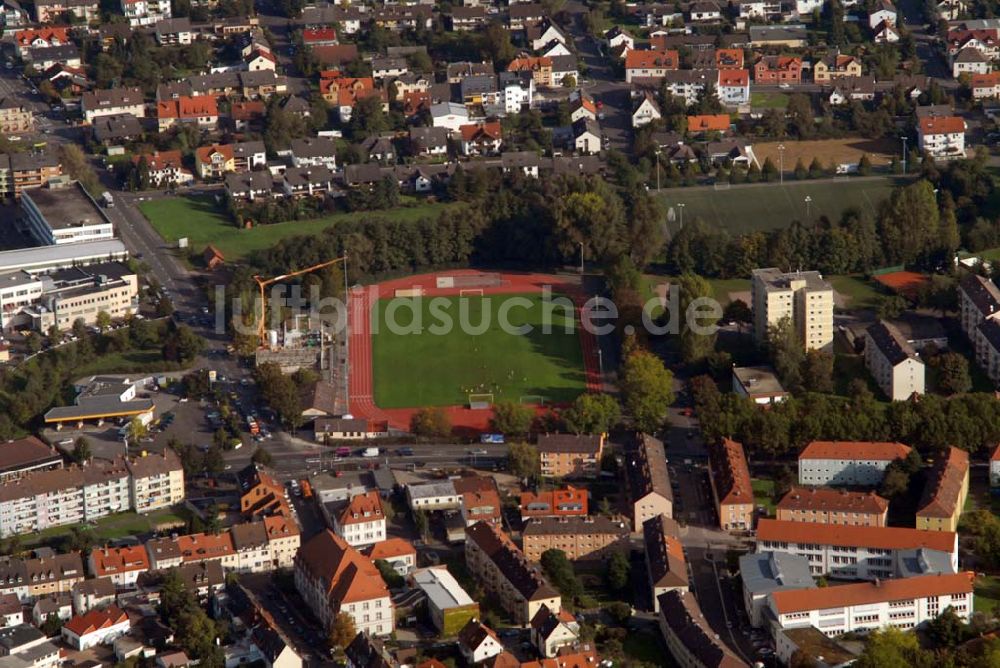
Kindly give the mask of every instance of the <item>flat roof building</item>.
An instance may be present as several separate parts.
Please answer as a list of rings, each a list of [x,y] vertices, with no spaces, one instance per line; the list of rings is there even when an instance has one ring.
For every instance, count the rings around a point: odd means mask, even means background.
[[[89,241],[114,240],[114,226],[102,210],[77,181],[67,187],[53,188],[51,182],[48,188],[33,188],[22,193],[21,206],[30,232],[42,245],[57,245]]]
[[[766,342],[769,329],[786,318],[790,320],[806,350],[816,349],[828,350],[833,344],[833,287],[817,271],[783,272],[776,268],[753,269],[751,288],[754,330],[757,342]]]
[[[35,247],[4,251],[0,251],[0,273],[11,272],[21,270],[29,272],[45,272],[53,270],[114,260],[126,260],[130,256],[123,242],[117,239],[109,239],[100,241],[85,241],[78,243]]]
[[[446,637],[456,635],[469,621],[479,616],[479,606],[460,585],[444,565],[416,570],[410,576],[412,583],[426,594],[431,621],[441,634]]]
[[[749,399],[759,405],[768,405],[781,402],[792,395],[784,389],[772,368],[763,366],[755,367],[733,367],[732,388],[734,392]]]
[[[766,552],[764,553],[748,553],[739,558],[739,567],[743,588],[744,605],[752,626],[759,627],[765,623],[762,613],[767,603],[767,595],[785,589],[804,589],[816,587],[807,557],[783,552]]]

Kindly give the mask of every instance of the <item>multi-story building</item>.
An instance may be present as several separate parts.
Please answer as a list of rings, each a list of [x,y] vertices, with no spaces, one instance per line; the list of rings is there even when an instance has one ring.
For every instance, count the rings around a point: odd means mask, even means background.
[[[227,531],[218,534],[200,533],[177,536],[174,541],[180,553],[182,563],[197,563],[205,561],[218,561],[226,571],[239,569],[239,560],[231,532]]]
[[[854,78],[862,76],[862,66],[860,60],[852,56],[834,52],[817,61],[813,68],[813,78],[815,82],[822,83],[841,78]]]
[[[96,118],[113,115],[130,114],[137,118],[144,118],[146,114],[145,110],[144,95],[140,88],[118,88],[97,90],[84,93],[81,100],[81,109],[86,123],[93,123]]]
[[[0,175],[0,181],[7,184],[3,194],[8,195],[12,193],[15,198],[20,198],[25,190],[46,186],[52,179],[62,175],[62,169],[61,162],[55,154],[44,152],[11,153],[8,158],[9,169],[6,178]],[[0,162],[0,172],[3,172],[6,165]]]
[[[65,14],[70,13],[77,19],[84,23],[89,23],[100,19],[99,0],[38,0],[34,3],[36,22],[41,23],[62,22]]]
[[[509,614],[516,624],[527,625],[543,605],[553,612],[561,611],[561,599],[558,593],[546,580],[539,570],[531,564],[525,555],[501,529],[489,523],[481,522],[466,528],[465,555],[467,567],[475,579],[482,584],[485,591],[497,597],[502,608]]]
[[[776,629],[815,627],[828,636],[838,636],[848,632],[863,633],[888,627],[909,630],[917,628],[934,619],[949,608],[965,623],[972,616],[974,572],[962,572],[953,574],[921,576],[895,580],[836,585],[828,587],[777,591],[769,595],[767,604]]]
[[[394,631],[394,607],[387,587],[374,563],[330,530],[315,536],[302,547],[295,559],[294,569],[296,589],[324,627],[328,628],[339,613],[343,612],[351,616],[358,631],[374,636],[388,635]]]
[[[928,475],[916,515],[916,528],[925,530],[955,532],[968,495],[970,470],[968,453],[955,447],[951,447],[942,453],[938,453]]]
[[[889,502],[873,492],[861,492],[819,487],[792,487],[776,506],[776,519],[784,521],[876,527],[885,527]]]
[[[127,464],[131,477],[132,508],[137,512],[143,513],[169,507],[181,502],[185,496],[185,483],[182,463],[176,453],[170,448],[165,448],[161,454],[149,454],[128,460]]]
[[[801,84],[802,60],[799,56],[781,56],[771,55],[762,57],[754,64],[754,81],[759,85],[784,84]]]
[[[301,538],[299,528],[294,520],[282,515],[271,515],[262,519],[267,536],[271,562],[273,568],[291,568],[294,564],[294,559],[301,543]]]
[[[922,395],[925,390],[925,366],[916,351],[895,326],[888,322],[881,320],[867,329],[865,335],[865,360],[866,366],[886,396],[892,401],[905,401],[916,395]]]
[[[679,537],[679,528],[676,522],[663,514],[645,521],[642,528],[645,559],[654,608],[654,612],[659,612],[659,604],[660,596],[668,591],[675,590],[687,591],[689,586],[686,559]]]
[[[671,487],[663,442],[643,433],[626,453],[625,462],[625,471],[632,516],[632,530],[636,533],[641,532],[644,523],[649,519],[662,515],[673,518],[673,492]]]
[[[586,489],[580,489],[570,486],[564,488],[535,492],[522,492],[520,496],[520,509],[522,520],[541,517],[557,517],[584,516],[588,515],[588,493]]]
[[[692,593],[679,589],[672,589],[661,595],[658,601],[660,629],[667,649],[677,664],[689,668],[749,668],[749,664],[736,657],[705,618],[696,599]]]
[[[911,450],[908,446],[895,442],[813,441],[802,450],[798,459],[798,481],[800,485],[820,485],[875,486],[879,485],[889,464],[898,459],[905,459]]]
[[[532,562],[538,562],[544,552],[550,549],[562,550],[570,560],[590,560],[607,558],[612,552],[627,552],[629,548],[629,526],[624,521],[603,516],[584,517],[534,518],[527,522],[522,533],[522,543],[525,556]]]
[[[0,98],[0,132],[9,135],[25,132],[32,132],[34,128],[33,112],[16,99],[10,97]]]
[[[153,153],[133,156],[131,161],[137,166],[141,166],[144,159],[148,176],[149,186],[158,187],[182,185],[193,180],[193,175],[183,167],[181,150],[169,150],[167,151],[154,151]]]
[[[386,539],[386,519],[380,495],[376,490],[356,495],[346,502],[339,502],[337,508],[330,513],[330,519],[334,532],[353,547],[357,547],[376,543]]]
[[[934,159],[957,159],[966,157],[965,144],[965,132],[966,128],[964,120],[957,116],[919,117],[918,130],[918,148]]]
[[[970,81],[970,85],[973,99],[979,100],[1000,97],[1000,72],[990,72],[983,74],[972,74]]]
[[[716,89],[719,100],[723,105],[730,106],[747,105],[750,101],[750,75],[748,69],[718,69],[718,83]]]
[[[489,486],[463,490],[458,488],[460,482],[456,480],[456,491],[462,494],[461,516],[465,526],[470,526],[480,521],[484,521],[498,525],[502,524],[502,502],[492,480],[489,480]]]
[[[3,444],[0,448],[0,483],[5,483],[21,477],[31,472],[63,468],[63,459],[55,449],[33,436],[29,436],[22,439],[11,440]],[[0,291],[0,309],[9,302]]]
[[[76,320],[81,320],[88,326],[96,324],[99,313],[104,312],[116,320],[138,312],[138,276],[123,263],[105,262],[88,266],[57,270],[47,274],[43,292],[33,303],[16,310],[8,311],[3,319],[5,327],[28,326],[37,331],[46,331],[55,324],[63,331],[68,331]]]
[[[199,147],[195,152],[196,175],[203,180],[224,178],[224,174],[236,171],[235,158],[232,145],[214,145]]]
[[[287,517],[291,515],[283,486],[270,474],[256,464],[251,464],[238,472],[237,477],[241,492],[240,503],[240,512],[247,517],[260,517],[274,515],[283,515]]]
[[[994,384],[1000,384],[1000,321],[991,318],[980,323],[976,328],[974,342],[977,363]]]
[[[962,328],[975,349],[977,362],[995,382],[1000,376],[1000,365],[997,360],[1000,349],[1000,328],[989,323],[1000,318],[1000,290],[991,279],[974,273],[966,273],[961,278],[958,289],[960,318]]]
[[[808,559],[803,556],[781,552],[746,553],[739,558],[739,570],[742,583],[744,604],[751,626],[760,627],[767,623],[763,613],[766,606],[768,596],[773,592],[788,589],[807,589],[816,587]]]
[[[129,21],[130,26],[134,28],[153,25],[162,20],[171,19],[172,15],[170,0],[121,0],[121,9],[123,14]]]
[[[539,454],[541,475],[545,477],[587,477],[596,476],[599,470],[605,439],[604,435],[543,434],[538,436],[537,449]]]
[[[23,574],[23,580],[27,585],[27,589],[24,593],[24,600],[33,601],[39,598],[57,595],[70,594],[74,586],[85,579],[85,573],[80,553],[74,552],[43,557],[21,560],[20,564]]]
[[[990,456],[989,473],[990,486],[995,487],[1000,486],[1000,444],[994,448],[994,449]]]
[[[636,79],[647,79],[654,80],[662,79],[668,71],[678,70],[680,61],[679,52],[675,50],[629,50],[625,56],[625,72],[626,82],[630,83]]]
[[[710,482],[717,512],[720,528],[725,531],[747,531],[753,529],[754,511],[754,503],[749,470],[742,444],[727,439],[709,449]]]
[[[274,569],[267,530],[264,523],[260,521],[239,523],[231,527],[229,532],[232,538],[232,542],[236,555],[237,564],[234,571],[255,573],[269,571]]]
[[[512,60],[508,65],[506,71],[513,73],[519,73],[530,74],[535,86],[552,87],[562,84],[554,80],[554,68],[553,57],[543,56],[529,56],[523,55]]]
[[[908,576],[928,572],[957,573],[957,533],[890,527],[862,527],[761,519],[758,523],[756,552],[760,553],[777,551],[807,556],[813,575],[828,575],[836,578],[869,580]]]
[[[445,637],[453,636],[465,627],[470,620],[479,617],[479,604],[473,600],[443,564],[432,567],[419,569],[410,574],[410,582],[426,594],[429,617],[434,627]]]
[[[133,588],[140,574],[150,570],[149,556],[145,546],[140,545],[110,548],[106,546],[92,550],[88,559],[88,568],[95,578],[105,578],[111,581],[118,589],[126,589]]]
[[[751,290],[755,339],[762,344],[767,340],[768,328],[778,324],[785,318],[789,319],[806,350],[816,349],[827,350],[833,345],[833,288],[818,272],[810,271],[783,272],[774,267],[753,270]]]
[[[51,183],[48,188],[33,189],[29,192],[22,193],[22,208],[25,222],[32,235],[43,245],[109,240],[114,238],[114,228],[112,223],[79,183],[74,182],[71,186],[63,188],[53,188]]]

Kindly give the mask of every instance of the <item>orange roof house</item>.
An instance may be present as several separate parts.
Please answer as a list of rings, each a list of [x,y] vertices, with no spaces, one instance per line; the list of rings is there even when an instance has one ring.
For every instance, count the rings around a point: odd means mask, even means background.
[[[742,444],[725,438],[721,444],[711,447],[709,451],[710,482],[716,506],[720,527],[724,530],[750,530],[753,525],[753,494],[749,470]]]
[[[41,27],[43,28],[21,30],[15,33],[15,43],[19,49],[42,44],[49,46],[64,45],[69,43],[68,27]]]
[[[117,575],[133,572],[139,572],[149,570],[150,566],[148,554],[144,545],[111,548],[105,547],[92,550],[89,560],[91,571],[95,577],[113,577]]]
[[[679,68],[679,52],[675,50],[632,50],[627,53],[625,60],[625,66],[626,70],[642,69],[647,70],[675,70]]]
[[[899,442],[870,442],[848,441],[813,441],[804,448],[799,455],[799,460],[808,459],[827,459],[838,460],[842,459],[857,460],[874,460],[889,461],[906,458],[910,454],[911,448]]]
[[[416,550],[411,543],[401,538],[393,537],[364,548],[363,554],[373,561],[382,560],[392,562],[392,561],[409,559],[414,566],[416,562]]]
[[[214,123],[219,115],[217,99],[210,95],[199,95],[197,96],[181,96],[175,99],[157,101],[157,117],[161,131],[178,121]]]
[[[919,130],[922,135],[955,134],[964,133],[966,128],[964,120],[960,117],[956,116],[942,116],[936,117],[930,116],[928,117],[923,117],[919,119]]]
[[[573,516],[586,516],[588,512],[588,493],[586,489],[579,489],[568,485],[566,488],[539,492],[523,492],[520,496],[520,510],[522,518],[556,516],[554,517]]]
[[[687,128],[689,133],[693,134],[699,132],[728,132],[731,121],[728,114],[707,114],[699,116],[687,116]]]
[[[770,519],[759,519],[757,529],[756,541],[829,546],[878,548],[892,550],[925,548],[950,553],[956,550],[956,534],[952,532],[928,531],[911,528],[887,527],[867,527],[786,521]]]
[[[744,53],[742,49],[728,48],[724,48],[715,50],[716,66],[720,69],[742,69],[744,66]]]
[[[227,531],[219,534],[213,534],[203,533],[177,536],[176,543],[182,558],[185,563],[217,559],[223,559],[233,556],[236,552],[231,533]]]
[[[114,604],[104,609],[94,609],[82,615],[75,616],[64,625],[64,631],[68,631],[81,640],[86,635],[128,622],[129,618],[125,612]]]
[[[364,494],[354,495],[341,511],[338,517],[339,524],[345,525],[372,522],[385,517],[381,497],[377,491],[371,491]]]
[[[224,263],[224,255],[215,246],[210,244],[205,249],[203,253],[203,257],[205,264],[208,269],[214,269]]]
[[[487,141],[491,142],[500,140],[502,136],[502,127],[499,121],[488,122],[472,124],[468,124],[460,126],[461,137],[463,142],[480,142]]]
[[[268,473],[256,465],[251,465],[239,472],[238,478],[242,491],[240,502],[240,509],[245,517],[255,517],[273,515],[280,515],[289,516],[290,514],[282,485]]]
[[[896,601],[909,601],[916,599],[960,593],[973,593],[974,572],[961,572],[953,574],[938,574],[860,583],[856,583],[817,588],[777,590],[770,594],[777,612],[782,615],[815,610],[829,610]]]
[[[719,87],[748,87],[750,78],[749,70],[745,69],[721,69],[719,72]]]
[[[147,165],[150,171],[159,171],[171,169],[182,169],[182,155],[180,150],[169,150],[167,151],[156,151],[150,154],[136,155],[132,157],[132,163],[138,165],[142,158],[146,159]]]

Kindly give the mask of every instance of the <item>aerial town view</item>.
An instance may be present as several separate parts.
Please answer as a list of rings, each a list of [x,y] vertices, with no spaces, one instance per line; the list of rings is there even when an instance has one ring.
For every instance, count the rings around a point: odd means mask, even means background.
[[[0,668],[469,668],[1000,668],[1000,17],[998,0],[0,0]]]

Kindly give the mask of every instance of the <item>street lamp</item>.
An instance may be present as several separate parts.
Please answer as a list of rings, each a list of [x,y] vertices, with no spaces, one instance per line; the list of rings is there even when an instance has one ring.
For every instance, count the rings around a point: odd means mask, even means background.
[[[783,185],[783,175],[784,171],[783,166],[783,155],[785,148],[784,144],[780,144],[777,148],[779,155],[779,183]]]
[[[684,207],[687,205],[684,203],[678,203],[679,212],[680,228],[681,229],[683,229],[683,215]]]
[[[656,162],[656,174],[657,188],[657,192],[660,192],[661,188],[660,181],[660,154],[661,152],[658,148],[655,152]]]
[[[584,273],[584,243],[579,241],[580,253],[580,271],[581,277]]]
[[[901,137],[903,145],[903,160],[902,164],[903,168],[903,174],[907,174],[907,145],[908,137],[905,135]]]
[[[811,203],[812,199],[811,196],[807,195],[804,200],[806,204],[807,210],[807,221],[811,216]]]

